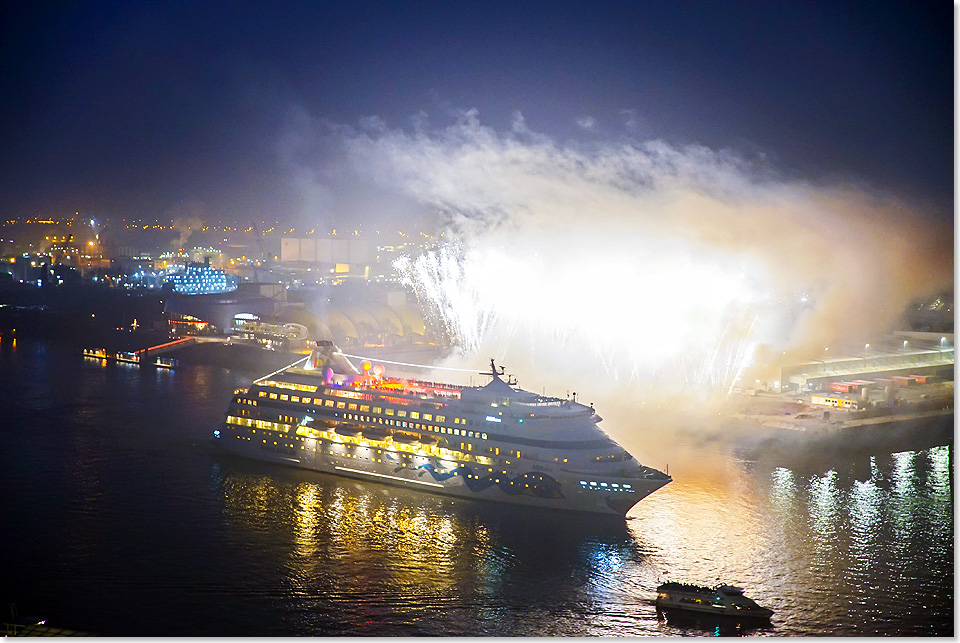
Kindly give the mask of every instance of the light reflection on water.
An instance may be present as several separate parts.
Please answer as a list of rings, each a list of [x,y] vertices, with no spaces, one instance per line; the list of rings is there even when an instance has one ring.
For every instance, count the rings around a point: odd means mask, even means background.
[[[952,598],[942,593],[952,587],[952,556],[926,556],[940,573],[940,583],[928,584],[923,571],[902,566],[907,547],[917,548],[916,524],[928,525],[927,546],[952,551],[948,447],[888,456],[889,476],[871,460],[869,479],[859,481],[839,468],[801,477],[781,465],[767,469],[731,459],[743,477],[735,492],[678,480],[635,507],[625,527],[615,524],[597,525],[589,517],[528,515],[510,508],[461,502],[382,486],[270,469],[270,475],[256,474],[259,464],[229,462],[223,488],[227,518],[247,539],[288,529],[290,541],[286,566],[300,597],[314,602],[315,613],[339,612],[347,602],[349,619],[363,617],[363,622],[336,623],[299,614],[288,625],[298,633],[323,632],[414,634],[678,635],[716,633],[719,623],[658,621],[652,601],[657,583],[668,578],[709,584],[719,580],[745,585],[749,595],[777,611],[770,628],[761,630],[724,623],[719,633],[775,635],[945,632],[952,620]],[[904,610],[902,599],[904,585],[920,595],[930,611],[923,619]],[[914,527],[914,540],[899,544],[888,537],[906,522]],[[919,480],[914,462],[928,462],[927,475]],[[916,514],[919,498],[925,511]]]
[[[952,448],[944,447],[894,454],[822,457],[815,472],[787,461],[744,460],[717,446],[687,446],[691,463],[671,469],[676,480],[633,507],[626,521],[604,521],[592,516],[543,513],[503,506],[462,501],[216,455],[205,446],[240,375],[205,367],[169,372],[99,365],[48,351],[33,354],[26,343],[13,351],[0,345],[0,404],[10,420],[1,427],[7,448],[0,468],[1,562],[9,580],[4,599],[40,602],[69,626],[108,635],[528,635],[607,636],[735,634],[782,635],[953,634],[953,572]],[[775,612],[770,630],[658,619],[653,603],[657,582],[669,579],[699,583],[732,582]]]
[[[282,469],[264,476],[256,464],[230,460],[222,464],[224,513],[238,541],[269,539],[273,555],[286,551],[282,562],[297,588],[296,597],[314,605],[289,623],[298,633],[335,632],[402,634],[424,633],[479,634],[585,634],[595,627],[610,633],[641,633],[652,626],[633,619],[640,597],[649,598],[633,576],[642,554],[621,520],[571,527],[569,517],[452,500],[399,489],[297,472],[292,480]],[[584,622],[584,617],[622,619],[626,610],[630,621],[616,625]],[[624,595],[624,572],[637,591]],[[350,614],[338,623],[317,615]],[[639,602],[652,615],[653,607]],[[289,538],[289,548],[278,544]]]

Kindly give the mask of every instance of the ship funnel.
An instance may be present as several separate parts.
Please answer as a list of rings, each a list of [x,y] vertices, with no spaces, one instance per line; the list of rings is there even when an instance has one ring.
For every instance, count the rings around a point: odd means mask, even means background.
[[[305,370],[322,370],[328,367],[332,369],[334,373],[346,375],[359,375],[360,373],[356,367],[341,353],[339,348],[332,341],[326,340],[320,340],[315,342],[311,348],[311,353],[304,367]]]

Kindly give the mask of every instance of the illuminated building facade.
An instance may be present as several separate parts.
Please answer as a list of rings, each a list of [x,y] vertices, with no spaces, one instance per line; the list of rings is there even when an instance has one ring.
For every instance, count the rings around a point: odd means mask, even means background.
[[[175,292],[188,295],[199,294],[207,294],[231,292],[237,289],[237,282],[235,276],[227,274],[221,270],[212,269],[208,262],[204,264],[193,263],[187,266],[184,272],[169,275],[165,278],[166,282],[172,284]]]

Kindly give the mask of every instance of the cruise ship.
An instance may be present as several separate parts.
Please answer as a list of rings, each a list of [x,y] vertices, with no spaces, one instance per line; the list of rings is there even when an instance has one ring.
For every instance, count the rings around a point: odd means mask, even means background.
[[[521,389],[491,362],[486,386],[464,386],[386,376],[382,365],[364,361],[359,369],[329,341],[319,341],[306,358],[235,391],[222,425],[214,433],[215,443],[231,454],[342,476],[402,486],[455,497],[558,509],[624,516],[635,503],[671,481],[669,475],[639,463],[597,426],[601,419],[592,407],[570,400],[541,396]]]

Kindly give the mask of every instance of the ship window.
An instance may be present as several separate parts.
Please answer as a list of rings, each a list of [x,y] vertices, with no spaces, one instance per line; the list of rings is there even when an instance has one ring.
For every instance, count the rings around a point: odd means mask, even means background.
[[[308,397],[304,397],[303,399],[302,397],[302,403],[306,404],[310,404],[312,400],[312,399]]]
[[[483,440],[487,440],[488,438],[487,434],[482,432],[481,437]]]
[[[334,404],[333,400],[328,399],[324,401],[324,405],[328,407],[332,407],[335,405]]]
[[[423,415],[423,419],[428,421],[432,421],[433,417],[432,418],[432,414],[424,413]]]
[[[441,415],[437,415],[436,417],[436,421],[439,423],[443,423],[445,420],[445,416]]]
[[[337,402],[337,408],[339,409],[343,409],[346,407],[346,403],[344,402]]]
[[[299,396],[291,396],[290,401],[293,402],[298,403],[300,400]]]
[[[269,393],[269,398],[272,399],[277,399],[277,397],[278,397],[276,393]]]
[[[410,413],[410,417],[413,419],[419,419],[420,415],[419,413],[414,411]]]
[[[360,411],[363,412],[368,412],[371,410],[370,409],[369,405],[361,405],[360,407]]]
[[[281,394],[278,398],[282,401],[287,401],[289,400],[289,396],[285,394]]]
[[[267,392],[265,391],[259,391],[259,397],[265,397],[267,396]]]
[[[373,413],[378,414],[379,414],[382,412],[382,408],[380,407],[374,407],[373,412]]]
[[[406,417],[407,413],[405,410],[398,410],[397,413],[398,417]]]
[[[391,408],[387,408],[385,412],[386,415],[389,416],[393,416],[394,414],[394,410]]]

